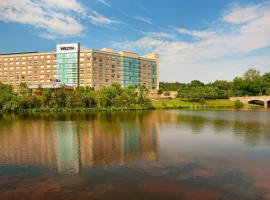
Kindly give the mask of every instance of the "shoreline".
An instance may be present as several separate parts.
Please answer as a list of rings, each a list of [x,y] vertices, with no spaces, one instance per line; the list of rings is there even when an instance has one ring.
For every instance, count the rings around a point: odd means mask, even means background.
[[[189,106],[167,107],[161,107],[139,108],[75,108],[69,109],[71,108],[54,108],[26,109],[15,111],[8,112],[0,111],[0,114],[47,114],[45,113],[52,114],[65,114],[80,113],[84,114],[91,113],[104,113],[109,112],[107,113],[116,112],[123,112],[144,111],[165,110],[176,110],[197,111],[257,111],[268,111],[261,107],[248,107],[246,106],[242,108],[237,108],[230,106],[201,106],[195,105],[193,106]]]

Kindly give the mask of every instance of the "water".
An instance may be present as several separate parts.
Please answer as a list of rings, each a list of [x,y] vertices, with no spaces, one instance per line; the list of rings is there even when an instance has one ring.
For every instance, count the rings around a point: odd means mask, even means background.
[[[238,111],[173,111],[156,111],[88,114],[23,116],[7,115],[0,117],[0,200],[21,199],[48,199],[52,200],[91,199],[158,199],[211,200],[270,199],[270,112]]]

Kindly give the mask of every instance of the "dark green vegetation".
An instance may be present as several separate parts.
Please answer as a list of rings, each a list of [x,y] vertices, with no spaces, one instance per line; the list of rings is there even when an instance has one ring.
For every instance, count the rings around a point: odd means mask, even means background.
[[[208,99],[227,99],[231,96],[253,96],[270,95],[270,72],[265,73],[261,76],[260,72],[254,69],[249,69],[251,70],[246,71],[242,77],[237,77],[233,79],[233,81],[218,80],[212,83],[204,84],[198,80],[194,80],[187,84],[183,83],[166,83],[160,82],[160,89],[159,93],[170,91],[178,91],[178,96],[184,100],[189,101],[199,102],[203,102]]]
[[[28,89],[26,85],[22,83],[19,89],[19,93],[14,92],[11,85],[0,84],[0,111],[4,112],[35,111],[58,111],[73,110],[78,111],[83,110],[108,109],[146,109],[151,107],[151,102],[148,98],[148,90],[144,87],[139,88],[139,91],[136,91],[134,87],[123,88],[118,84],[112,84],[111,86],[105,87],[101,90],[95,91],[91,88],[77,87],[75,91],[47,90],[38,90],[37,94],[33,94],[31,90]]]
[[[239,109],[243,107],[243,103],[239,102],[234,102],[227,100],[231,96],[249,96],[270,95],[270,72],[261,75],[260,72],[254,69],[250,69],[241,77],[237,77],[232,81],[218,80],[212,83],[205,84],[195,79],[189,83],[160,83],[160,89],[159,94],[164,93],[165,96],[169,96],[169,91],[178,91],[178,99],[167,99],[150,101],[149,97],[149,91],[143,86],[138,89],[134,87],[123,88],[118,84],[113,84],[98,91],[94,91],[91,87],[77,87],[75,91],[47,90],[43,90],[39,89],[35,94],[23,83],[19,86],[19,91],[16,93],[10,85],[0,84],[0,112],[29,112],[47,112],[51,111],[55,112],[64,111],[78,111],[101,110],[127,110],[173,108],[205,109],[212,108],[216,109],[233,108]]]

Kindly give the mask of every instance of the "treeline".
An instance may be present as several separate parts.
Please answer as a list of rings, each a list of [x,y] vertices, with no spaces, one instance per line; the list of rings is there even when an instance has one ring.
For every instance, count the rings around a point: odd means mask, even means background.
[[[78,87],[73,91],[52,90],[44,89],[39,89],[34,95],[31,89],[27,88],[26,84],[22,83],[19,88],[18,92],[14,91],[11,85],[1,84],[0,82],[0,112],[12,112],[32,110],[40,111],[59,110],[72,109],[81,110],[90,108],[97,109],[119,108],[124,109],[126,108],[131,109],[143,109],[151,107],[151,102],[148,98],[148,92],[147,88],[143,86],[138,89],[134,87],[123,88],[118,84],[113,84],[98,91],[94,91],[93,88],[87,87]]]
[[[160,82],[160,89],[159,93],[164,93],[167,91],[178,91],[178,97],[185,99],[188,101],[203,101],[207,99],[226,99],[232,96],[253,96],[270,95],[270,72],[265,73],[261,75],[259,71],[254,69],[250,69],[244,73],[242,77],[235,77],[232,81],[218,80],[212,83],[205,84],[198,80],[194,80],[189,83],[180,83],[178,82],[174,83],[170,83]]]

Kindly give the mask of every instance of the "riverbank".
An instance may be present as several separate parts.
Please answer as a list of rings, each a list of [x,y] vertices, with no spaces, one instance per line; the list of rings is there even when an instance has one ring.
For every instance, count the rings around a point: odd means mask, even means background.
[[[14,111],[10,112],[11,113],[63,113],[84,112],[84,113],[91,112],[103,112],[126,111],[144,110],[167,109],[181,109],[196,110],[201,109],[208,110],[206,109],[217,110],[231,110],[236,108],[234,102],[227,99],[209,100],[207,100],[203,102],[193,102],[185,101],[181,99],[161,99],[159,100],[152,100],[150,104],[147,106],[140,106],[138,105],[130,107],[98,107],[86,108],[82,107],[66,108],[67,107],[61,108],[48,108],[50,107],[42,108],[22,109],[18,109]]]

